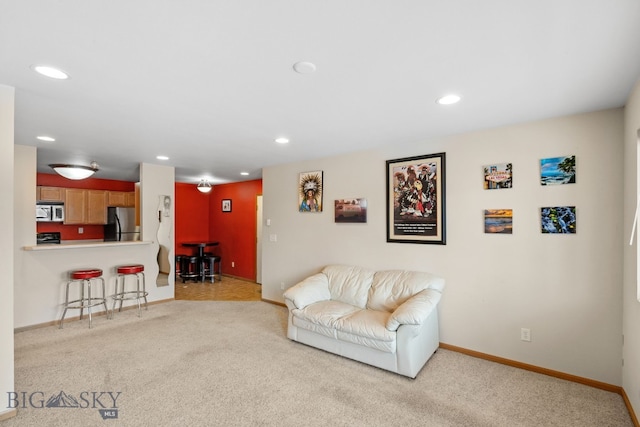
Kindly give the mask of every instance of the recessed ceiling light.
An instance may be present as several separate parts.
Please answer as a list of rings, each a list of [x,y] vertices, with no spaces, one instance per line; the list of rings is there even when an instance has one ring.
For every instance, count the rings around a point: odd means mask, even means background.
[[[63,80],[69,78],[69,75],[65,72],[59,69],[53,67],[41,65],[35,65],[31,67],[33,70],[42,75],[55,79]]]
[[[306,61],[301,61],[301,62],[294,63],[293,68],[297,73],[302,74],[311,74],[315,72],[316,70],[316,65],[310,62]]]
[[[460,101],[461,99],[462,98],[458,95],[454,94],[448,94],[437,99],[436,102],[441,105],[449,105],[454,104]]]
[[[158,155],[156,158],[156,159],[161,160],[169,160],[169,157],[168,156]]]
[[[248,176],[249,174],[249,172],[241,172],[240,174],[244,176]]]
[[[49,142],[54,142],[55,140],[55,138],[42,135],[44,136],[37,136],[37,139],[42,141]]]
[[[289,143],[289,139],[287,138],[281,137],[276,139],[275,138],[275,143],[276,142],[280,144],[284,144]]]

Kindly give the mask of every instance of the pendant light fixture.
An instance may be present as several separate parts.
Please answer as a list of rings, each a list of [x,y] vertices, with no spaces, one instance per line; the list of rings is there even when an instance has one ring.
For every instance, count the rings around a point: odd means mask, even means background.
[[[203,178],[197,186],[197,188],[200,192],[205,193],[207,193],[211,191],[212,187],[208,180]]]
[[[98,165],[95,161],[92,161],[90,166],[67,164],[51,164],[49,165],[55,172],[64,177],[68,179],[75,180],[80,180],[85,179],[91,176],[100,169]]]

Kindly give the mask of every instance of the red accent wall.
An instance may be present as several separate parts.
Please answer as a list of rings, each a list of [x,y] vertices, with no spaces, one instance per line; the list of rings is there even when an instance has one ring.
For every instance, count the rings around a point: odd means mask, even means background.
[[[196,185],[183,183],[175,183],[175,254],[196,254],[195,248],[181,247],[182,242],[190,241],[209,240],[210,219],[209,216],[209,201],[212,193],[203,193],[197,190]]]
[[[206,249],[222,257],[222,273],[250,280],[256,280],[256,245],[257,223],[256,200],[258,195],[262,194],[262,179],[235,183],[215,185],[210,193],[205,194],[198,191],[195,184],[175,183],[175,229],[176,254],[193,252],[180,244],[185,241],[212,240],[221,242],[218,247]],[[222,212],[222,199],[230,199],[232,203],[232,212]],[[231,262],[235,262],[235,267],[231,267]]]
[[[37,173],[37,186],[46,186],[70,188],[95,189],[117,191],[135,191],[135,183],[124,181],[109,180],[97,178],[90,178],[82,180],[70,180],[56,174],[51,174]],[[55,223],[37,222],[37,232],[61,232],[61,240],[83,240],[104,239],[104,225],[65,225],[61,223]],[[78,233],[79,226],[83,228],[83,234]]]

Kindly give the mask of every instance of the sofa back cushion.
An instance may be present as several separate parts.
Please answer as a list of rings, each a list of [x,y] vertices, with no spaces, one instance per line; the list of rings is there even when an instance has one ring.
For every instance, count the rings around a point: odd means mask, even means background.
[[[430,288],[442,293],[444,286],[444,279],[425,272],[419,272],[396,270],[375,272],[372,285],[370,289],[366,308],[392,313],[400,305],[414,295],[424,290]]]
[[[328,283],[331,299],[356,306],[360,308],[365,308],[375,272],[365,268],[355,266],[335,265],[331,265],[324,268],[322,272],[328,277]]]

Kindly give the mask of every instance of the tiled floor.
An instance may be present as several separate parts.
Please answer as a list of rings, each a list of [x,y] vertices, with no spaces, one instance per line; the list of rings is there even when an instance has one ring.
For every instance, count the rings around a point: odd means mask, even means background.
[[[207,300],[230,301],[257,301],[261,300],[261,285],[248,281],[223,276],[222,280],[217,280],[213,283],[207,282],[197,282],[189,281],[183,284],[181,278],[176,278],[175,285],[175,300]]]

